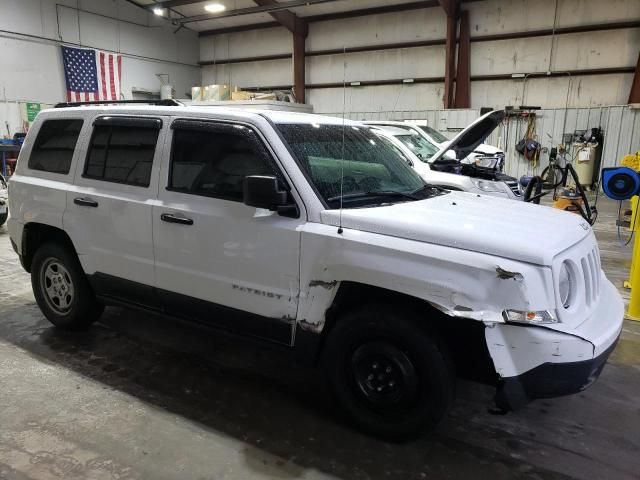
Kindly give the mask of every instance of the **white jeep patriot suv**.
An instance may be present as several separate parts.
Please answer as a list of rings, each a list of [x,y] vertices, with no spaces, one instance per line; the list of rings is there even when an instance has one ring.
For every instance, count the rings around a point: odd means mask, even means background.
[[[334,394],[358,427],[384,437],[402,437],[432,428],[442,419],[452,401],[456,375],[492,383],[497,386],[496,403],[501,409],[517,408],[531,399],[579,392],[596,380],[621,331],[624,303],[601,270],[598,249],[591,227],[578,216],[544,207],[432,187],[425,183],[392,148],[361,123],[313,115],[214,107],[95,105],[56,108],[40,112],[25,141],[9,190],[11,214],[8,224],[12,244],[31,277],[35,298],[44,315],[57,327],[81,330],[99,318],[105,304],[128,305],[275,343],[323,366]]]

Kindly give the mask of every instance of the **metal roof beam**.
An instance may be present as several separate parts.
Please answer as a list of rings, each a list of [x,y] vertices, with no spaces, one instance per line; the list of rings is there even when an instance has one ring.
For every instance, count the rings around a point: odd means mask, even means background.
[[[283,10],[281,11],[276,11],[270,12],[271,16],[292,33],[302,35],[306,37],[308,33],[308,23],[289,10]],[[281,6],[276,0],[252,0],[258,5],[263,7],[268,6]]]

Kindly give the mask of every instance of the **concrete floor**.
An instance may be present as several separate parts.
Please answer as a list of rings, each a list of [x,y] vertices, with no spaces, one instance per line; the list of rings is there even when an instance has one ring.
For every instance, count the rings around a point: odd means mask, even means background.
[[[283,355],[250,345],[241,345],[162,319],[114,308],[106,310],[103,321],[85,334],[56,332],[42,316],[33,300],[28,276],[19,266],[4,228],[0,228],[0,479],[239,479],[264,478],[291,479],[446,479],[450,478],[533,479],[640,479],[640,323],[625,322],[623,337],[599,380],[592,388],[575,396],[535,402],[520,411],[502,416],[489,415],[492,389],[461,381],[452,413],[436,433],[407,444],[389,444],[364,436],[344,426],[326,395],[318,372],[292,366]],[[631,249],[619,247],[614,225],[615,203],[601,201],[601,217],[596,226],[606,272],[619,285],[625,276]]]

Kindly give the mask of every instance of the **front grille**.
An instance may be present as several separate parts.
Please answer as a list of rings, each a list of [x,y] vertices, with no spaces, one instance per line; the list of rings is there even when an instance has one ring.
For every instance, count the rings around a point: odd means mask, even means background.
[[[521,192],[517,181],[505,181],[505,183],[513,193],[517,196],[521,196],[522,194]]]
[[[581,269],[584,277],[585,293],[585,300],[588,306],[592,305],[597,300],[600,293],[601,274],[600,255],[597,247],[594,247],[589,253],[580,260]]]

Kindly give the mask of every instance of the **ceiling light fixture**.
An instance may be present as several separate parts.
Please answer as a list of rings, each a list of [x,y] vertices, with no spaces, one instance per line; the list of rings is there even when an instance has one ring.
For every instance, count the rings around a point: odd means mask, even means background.
[[[212,13],[220,13],[226,10],[226,8],[223,4],[219,3],[213,3],[209,4],[206,4],[204,8],[207,12]]]
[[[155,15],[159,16],[163,16],[164,14],[164,9],[159,7],[154,7],[153,10],[152,10]]]

